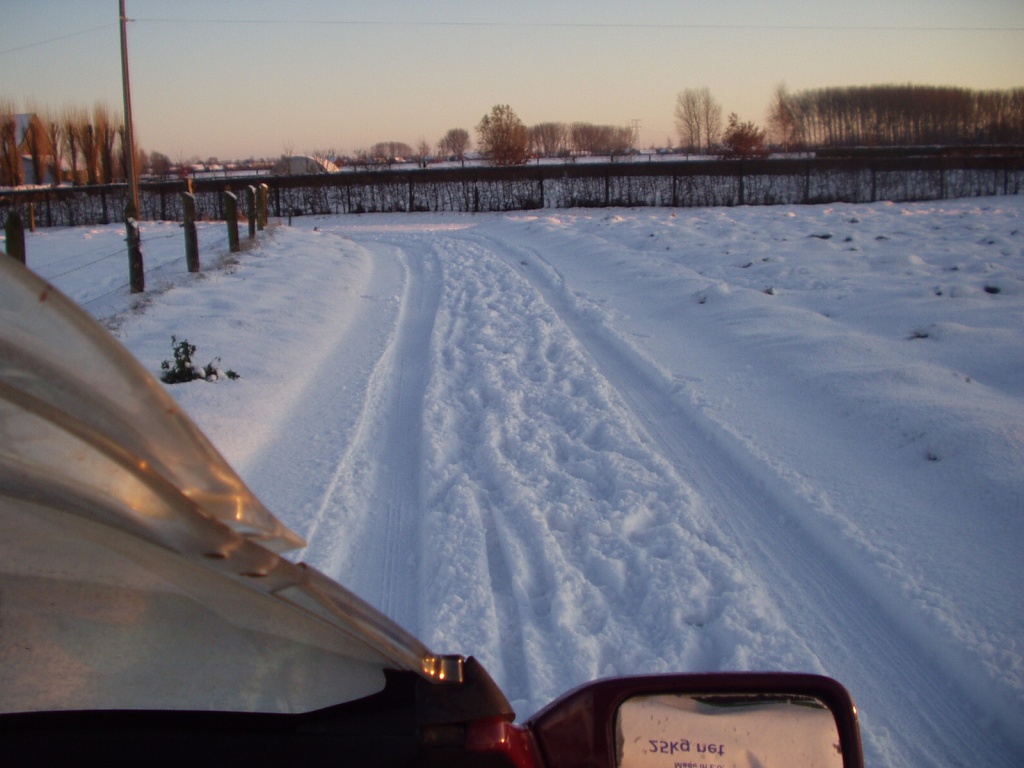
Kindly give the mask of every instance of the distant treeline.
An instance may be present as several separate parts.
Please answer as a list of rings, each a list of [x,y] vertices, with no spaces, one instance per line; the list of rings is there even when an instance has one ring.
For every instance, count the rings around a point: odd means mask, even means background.
[[[575,155],[612,156],[625,154],[636,145],[637,135],[634,127],[591,124],[586,122],[575,122],[567,124],[560,122],[547,122],[528,127],[528,138],[531,154],[535,157],[565,157]]]
[[[619,156],[627,154],[635,147],[638,138],[635,127],[592,124],[587,122],[547,122],[526,127],[526,148],[529,158],[568,158],[576,156]],[[394,163],[401,160],[413,160],[425,168],[432,149],[423,142],[416,149],[403,142],[389,141],[374,144],[368,152],[359,151],[349,164],[358,167]],[[464,160],[470,144],[469,131],[453,128],[438,142],[437,149],[440,157],[451,159]]]
[[[1024,142],[1024,89],[978,91],[964,88],[908,85],[902,86],[885,85],[813,89],[790,94],[782,86],[777,90],[770,109],[769,121],[773,136],[780,145],[791,150],[827,147],[1001,144],[1019,144]]]
[[[71,106],[58,113],[34,110],[18,113],[13,102],[0,98],[0,186],[56,184],[68,181],[78,184],[108,184],[124,180],[127,165],[125,128],[121,114],[99,102],[92,109]]]

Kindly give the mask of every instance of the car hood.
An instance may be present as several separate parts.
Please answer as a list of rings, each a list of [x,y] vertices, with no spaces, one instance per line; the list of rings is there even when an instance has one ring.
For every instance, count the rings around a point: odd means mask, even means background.
[[[174,709],[296,713],[357,699],[383,689],[385,669],[409,671],[431,680],[445,675],[445,663],[402,628],[321,573],[282,554],[303,546],[302,539],[283,525],[258,500],[158,382],[87,313],[13,259],[0,259],[0,712],[81,709]]]

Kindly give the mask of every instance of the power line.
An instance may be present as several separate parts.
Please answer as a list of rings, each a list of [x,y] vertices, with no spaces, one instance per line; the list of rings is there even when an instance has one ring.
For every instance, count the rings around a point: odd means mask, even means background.
[[[812,25],[790,24],[733,24],[589,22],[439,21],[413,21],[266,19],[242,18],[191,19],[177,18],[145,17],[131,20],[148,23],[197,25],[206,24],[322,26],[444,28],[607,29],[722,31],[777,31],[893,32],[1024,33],[1024,27],[895,26],[879,25]],[[110,28],[115,25],[109,23],[60,36],[1,50],[0,55],[15,53]]]
[[[749,24],[654,23],[600,22],[428,21],[324,20],[230,18],[198,19],[143,17],[131,20],[145,23],[198,25],[207,24],[321,26],[439,28],[491,28],[629,30],[752,31],[778,32],[791,31],[875,32],[898,32],[1017,33],[1024,32],[1024,27],[970,27],[936,26]],[[114,24],[105,24],[12,48],[0,50],[0,56],[23,51],[110,28]]]
[[[71,33],[57,37],[31,43],[8,49],[0,50],[0,55],[8,54],[22,51],[62,41],[70,38],[87,34],[115,26],[115,24],[109,23]]]
[[[423,28],[436,27],[465,28],[592,29],[690,30],[761,31],[913,32],[1006,32],[1015,33],[1024,32],[1024,27],[901,26],[873,25],[753,24],[648,23],[612,22],[547,22],[483,21],[340,20],[276,19],[184,19],[149,17],[135,17],[134,21],[153,23],[184,24],[285,25],[318,26],[366,26]]]

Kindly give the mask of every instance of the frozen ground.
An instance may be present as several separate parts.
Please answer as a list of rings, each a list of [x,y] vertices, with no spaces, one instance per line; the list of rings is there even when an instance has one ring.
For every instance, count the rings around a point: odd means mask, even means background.
[[[1015,766],[1024,763],[1024,211],[1024,197],[917,204],[687,210],[583,210],[501,215],[382,215],[299,219],[261,234],[257,246],[229,260],[222,225],[208,224],[199,233],[206,270],[198,278],[185,275],[181,230],[173,224],[147,224],[143,233],[150,294],[136,303],[125,292],[127,269],[119,227],[39,231],[28,240],[29,265],[87,306],[155,373],[171,353],[171,334],[197,345],[199,363],[218,356],[243,379],[174,386],[172,392],[272,510],[309,542],[300,555],[397,619],[437,651],[477,655],[503,687],[522,718],[571,686],[595,677],[636,672],[759,669],[816,671],[841,679],[859,703],[869,766]]]

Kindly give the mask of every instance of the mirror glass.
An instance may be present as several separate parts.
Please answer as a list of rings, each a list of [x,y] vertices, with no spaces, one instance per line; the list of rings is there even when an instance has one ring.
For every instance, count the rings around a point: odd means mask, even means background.
[[[780,765],[789,768],[842,768],[843,760],[838,730],[832,713],[824,703],[813,697],[773,694],[729,695],[659,695],[633,697],[620,705],[616,719],[617,768],[773,768]]]

